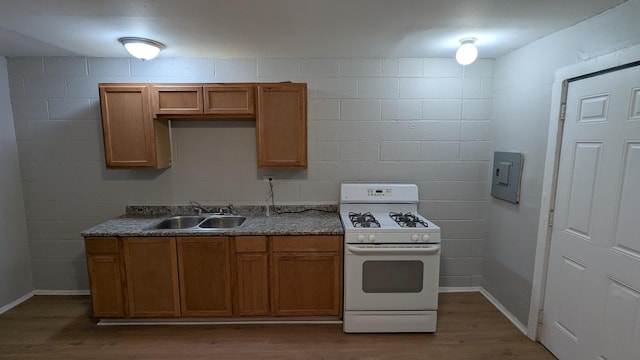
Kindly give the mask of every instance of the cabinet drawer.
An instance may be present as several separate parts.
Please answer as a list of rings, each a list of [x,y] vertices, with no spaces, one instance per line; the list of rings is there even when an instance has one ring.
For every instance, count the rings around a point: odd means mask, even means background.
[[[340,252],[342,247],[342,236],[275,236],[271,238],[272,240],[272,250],[274,253],[293,252]]]
[[[154,85],[152,89],[153,105],[153,110],[154,116],[160,114],[168,114],[172,115],[181,114],[203,114],[202,90],[202,86],[174,85],[176,86]]]
[[[204,86],[204,114],[239,115],[255,115],[254,86],[250,85],[212,85]]]
[[[117,238],[85,238],[85,249],[87,254],[119,254],[118,243]]]
[[[234,238],[235,252],[238,253],[257,253],[255,252],[263,253],[267,251],[267,238],[264,236],[239,236]]]

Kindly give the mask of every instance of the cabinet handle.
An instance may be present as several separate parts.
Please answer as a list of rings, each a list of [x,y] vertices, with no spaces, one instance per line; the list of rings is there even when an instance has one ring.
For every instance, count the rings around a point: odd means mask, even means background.
[[[440,249],[440,245],[433,245],[417,247],[408,246],[406,247],[386,247],[372,246],[370,247],[354,246],[347,245],[347,249],[354,254],[359,255],[434,255],[439,253]]]

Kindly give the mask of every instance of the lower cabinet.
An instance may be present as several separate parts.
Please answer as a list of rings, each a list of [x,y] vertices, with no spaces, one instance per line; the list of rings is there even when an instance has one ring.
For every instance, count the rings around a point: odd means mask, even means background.
[[[340,316],[342,296],[342,238],[338,236],[213,236],[209,237],[165,237],[85,238],[85,244],[94,316],[107,318],[182,317],[199,317]]]
[[[176,238],[154,237],[132,237],[123,239],[126,274],[127,294],[130,317],[180,317],[180,305],[176,245]]]
[[[339,316],[341,312],[342,286],[341,280],[342,254],[342,242],[340,237],[316,236],[278,236],[272,238],[272,248],[271,307],[273,316],[311,316],[330,315]]]
[[[235,315],[240,316],[270,316],[269,288],[269,281],[268,244],[266,236],[242,236],[234,238],[234,258],[235,264],[234,268],[235,292]]]
[[[86,254],[90,285],[93,315],[97,317],[121,317],[125,316],[123,290],[122,273],[121,269],[122,265],[117,238],[85,238],[85,244]]]
[[[177,237],[178,247],[179,281],[180,287],[181,315],[187,317],[232,317],[231,274],[229,244],[229,237]]]

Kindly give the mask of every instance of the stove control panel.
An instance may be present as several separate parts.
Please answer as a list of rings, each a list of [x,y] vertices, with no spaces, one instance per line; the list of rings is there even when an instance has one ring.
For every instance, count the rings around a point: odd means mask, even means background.
[[[367,189],[367,196],[370,197],[380,198],[391,197],[393,196],[393,192],[392,189],[374,189],[371,188]]]
[[[413,234],[411,237],[411,241],[414,242],[425,242],[423,243],[429,242],[430,236],[429,234],[419,235],[421,234]]]
[[[349,233],[345,234],[345,242],[354,244],[357,243],[372,243],[376,244],[393,243],[402,243],[406,244],[415,243],[440,243],[440,232],[424,233],[390,233],[380,232],[378,233]]]
[[[375,234],[371,234],[367,236],[361,234],[357,236],[357,241],[360,242],[366,242],[364,241],[371,242],[375,242],[376,238]]]
[[[340,200],[341,204],[381,204],[385,203],[398,204],[410,204],[417,203],[419,198],[417,185],[413,184],[391,184],[385,183],[381,184],[363,183],[342,183],[340,190]]]

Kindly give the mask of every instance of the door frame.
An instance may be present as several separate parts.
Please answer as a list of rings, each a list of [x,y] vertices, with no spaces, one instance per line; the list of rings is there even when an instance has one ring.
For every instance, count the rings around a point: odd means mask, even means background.
[[[565,103],[569,82],[577,78],[593,76],[624,65],[640,61],[640,44],[632,47],[606,54],[584,62],[557,69],[555,73],[555,80],[553,84],[547,145],[544,168],[542,192],[534,267],[527,331],[527,336],[532,340],[539,341],[539,335],[540,323],[544,301],[552,227],[549,225],[552,211],[555,205],[555,197],[562,139],[563,122],[560,118],[562,108]]]

